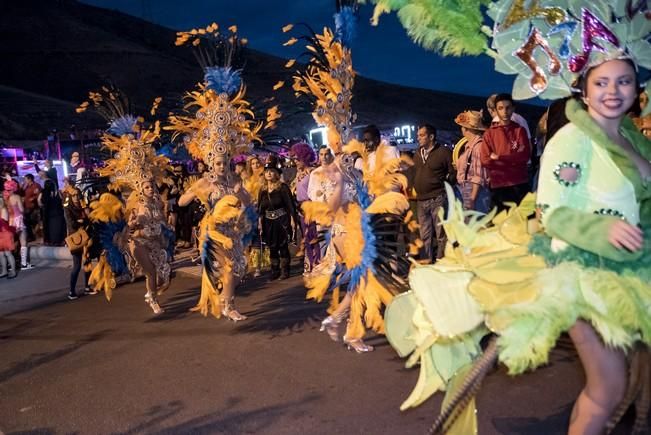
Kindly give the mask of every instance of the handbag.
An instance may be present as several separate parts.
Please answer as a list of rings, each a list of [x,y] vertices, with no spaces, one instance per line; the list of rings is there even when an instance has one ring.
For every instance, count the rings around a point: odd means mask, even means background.
[[[83,249],[87,244],[89,240],[89,237],[87,233],[83,228],[79,228],[79,229],[65,238],[65,242],[69,249],[72,254],[78,251]]]

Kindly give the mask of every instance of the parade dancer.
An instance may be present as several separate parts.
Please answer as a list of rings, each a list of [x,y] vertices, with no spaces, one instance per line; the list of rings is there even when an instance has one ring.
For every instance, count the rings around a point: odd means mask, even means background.
[[[542,159],[537,199],[531,193],[520,205],[493,217],[462,211],[460,204],[451,204],[451,212],[444,224],[450,241],[445,258],[434,266],[416,268],[409,277],[412,291],[395,299],[386,311],[387,337],[401,356],[412,354],[407,364],[420,363],[421,375],[412,394],[403,404],[403,409],[420,404],[438,390],[447,389],[447,405],[430,432],[477,433],[473,394],[496,358],[505,364],[513,376],[543,365],[561,333],[569,332],[586,374],[586,384],[573,407],[568,434],[599,434],[611,430],[634,401],[637,409],[633,433],[646,433],[651,379],[648,352],[651,336],[648,307],[651,302],[651,164],[651,145],[626,115],[637,95],[636,69],[651,67],[646,51],[651,27],[645,8],[620,0],[599,8],[592,2],[550,2],[533,14],[518,1],[502,0],[490,4],[487,11],[494,24],[491,45],[502,72],[517,74],[512,95],[519,99],[537,96],[554,99],[575,94],[566,104],[568,123],[548,141]],[[479,37],[479,51],[488,51],[485,34],[465,31],[449,43],[459,52],[471,38]],[[409,27],[410,33],[441,30],[442,16],[434,13],[418,22],[425,28]],[[536,210],[541,217],[542,231],[535,232],[527,217]],[[497,334],[483,354],[478,341],[490,331]],[[482,13],[477,3],[476,10],[463,16],[479,18],[466,23],[480,25]],[[538,48],[546,53],[544,63],[539,63]],[[377,1],[380,10],[390,2]],[[625,354],[630,355],[629,373]]]
[[[242,83],[240,71],[234,68],[234,64],[245,41],[237,35],[237,27],[231,26],[225,34],[220,32],[216,23],[203,29],[186,32],[178,32],[177,45],[192,43],[204,72],[204,82],[199,89],[188,94],[186,108],[196,108],[196,112],[170,117],[170,130],[174,130],[176,136],[181,136],[192,156],[203,161],[207,168],[204,176],[192,185],[180,198],[179,203],[183,207],[198,198],[207,210],[201,223],[199,240],[201,261],[203,266],[200,299],[194,310],[235,321],[245,320],[246,316],[240,313],[234,306],[235,288],[246,273],[246,262],[245,247],[251,241],[253,225],[257,219],[250,198],[240,179],[230,169],[230,157],[251,151],[253,142],[258,140],[258,133],[263,126],[261,122],[255,122],[249,103],[244,99],[245,88]]]
[[[404,257],[399,255],[400,248],[407,249],[406,244],[388,243],[386,235],[403,233],[406,226],[408,202],[405,196],[397,192],[406,181],[402,175],[390,174],[390,168],[397,168],[400,162],[396,159],[376,171],[377,178],[365,177],[355,169],[352,152],[366,156],[366,147],[360,142],[350,138],[355,117],[351,110],[352,90],[354,79],[350,49],[342,43],[355,19],[353,7],[342,7],[337,18],[339,32],[335,33],[326,28],[323,33],[308,37],[314,55],[305,71],[298,71],[295,75],[293,87],[297,94],[307,97],[314,105],[313,117],[318,124],[326,126],[329,150],[324,150],[322,158],[329,159],[335,154],[336,161],[312,172],[309,190],[317,190],[326,201],[309,201],[302,204],[306,222],[314,222],[327,231],[325,254],[320,263],[304,276],[309,298],[321,301],[327,293],[332,292],[330,314],[322,323],[322,328],[335,341],[339,341],[339,325],[344,319],[348,320],[343,342],[350,349],[360,353],[372,351],[373,347],[363,341],[367,326],[379,333],[383,332],[382,306],[388,304],[404,283],[399,279],[405,277],[410,265]],[[320,173],[326,171],[330,174],[321,184],[318,179]],[[340,290],[343,286],[346,292],[340,302]],[[285,31],[291,30],[292,26],[285,26]]]
[[[130,272],[135,277],[134,265],[139,266],[146,278],[145,301],[156,315],[163,312],[156,298],[170,285],[170,262],[174,247],[174,232],[167,224],[163,209],[163,204],[156,187],[164,178],[168,163],[167,158],[156,155],[153,145],[159,138],[160,131],[158,121],[148,130],[139,119],[127,112],[128,102],[120,91],[105,86],[99,91],[89,93],[90,102],[83,102],[78,111],[84,111],[91,105],[110,121],[110,126],[102,138],[102,144],[112,155],[98,171],[100,175],[110,177],[109,190],[129,192],[125,205],[111,193],[103,193],[99,200],[91,204],[90,219],[98,226],[99,236],[104,251],[90,276],[89,285],[98,290],[103,290],[110,301],[117,278],[126,271],[126,258],[134,259]],[[157,99],[152,110],[153,113],[161,100]]]

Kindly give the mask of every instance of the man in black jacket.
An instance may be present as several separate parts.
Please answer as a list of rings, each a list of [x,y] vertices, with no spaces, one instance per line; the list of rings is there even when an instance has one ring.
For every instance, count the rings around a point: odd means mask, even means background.
[[[427,123],[419,127],[417,135],[419,146],[414,157],[414,188],[416,193],[418,222],[420,226],[420,236],[423,243],[421,258],[430,262],[443,257],[446,241],[446,235],[438,217],[439,210],[445,210],[447,203],[447,197],[444,182],[454,184],[456,177],[452,162],[452,151],[436,143],[436,129]]]

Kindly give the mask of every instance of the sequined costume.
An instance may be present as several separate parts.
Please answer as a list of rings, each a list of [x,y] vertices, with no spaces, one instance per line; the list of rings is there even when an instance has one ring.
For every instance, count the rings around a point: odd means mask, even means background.
[[[98,91],[89,93],[89,101],[83,102],[78,111],[83,111],[92,106],[110,122],[108,130],[102,137],[102,144],[112,155],[98,171],[100,175],[109,177],[111,181],[108,189],[129,194],[126,204],[110,193],[104,193],[99,200],[91,204],[90,218],[97,228],[103,251],[98,263],[93,268],[89,283],[95,289],[104,291],[107,299],[111,299],[113,290],[116,286],[116,278],[128,271],[134,278],[140,269],[145,275],[147,291],[144,298],[156,315],[162,312],[156,297],[169,286],[174,242],[174,231],[168,227],[163,211],[163,204],[155,186],[163,180],[168,166],[167,158],[156,155],[153,145],[159,138],[159,124],[146,128],[141,120],[127,112],[128,101],[115,87],[104,87]],[[160,102],[158,98],[154,103],[153,113]]]
[[[406,183],[405,177],[396,173],[400,159],[384,159],[378,155],[374,170],[362,174],[355,169],[352,154],[356,153],[367,159],[366,146],[351,137],[351,126],[355,119],[351,109],[352,90],[355,75],[352,66],[351,50],[342,42],[347,38],[339,32],[334,33],[326,28],[323,33],[308,37],[314,56],[304,71],[299,71],[294,77],[293,89],[313,102],[315,122],[327,128],[328,145],[336,157],[337,170],[333,172],[331,167],[314,169],[310,177],[308,195],[313,201],[303,203],[302,207],[306,221],[314,222],[327,231],[325,238],[327,246],[323,261],[303,276],[309,297],[320,301],[328,292],[332,292],[330,315],[322,323],[322,330],[326,330],[333,340],[338,340],[337,325],[349,312],[347,328],[343,340],[348,347],[358,352],[366,352],[374,349],[362,341],[367,326],[380,333],[384,331],[382,310],[403,287],[409,264],[403,254],[407,247],[403,239],[391,241],[389,234],[396,237],[414,229],[406,212],[409,207],[406,197],[399,192]],[[340,287],[347,292],[340,302]],[[343,9],[340,14],[352,11]],[[321,174],[328,171],[330,175]]]
[[[199,242],[202,265],[201,295],[195,310],[205,315],[209,313],[216,317],[224,316],[235,321],[246,319],[234,307],[234,289],[246,272],[246,257],[244,249],[251,241],[253,224],[257,220],[250,196],[237,176],[231,173],[229,166],[231,156],[248,153],[264,124],[255,120],[249,104],[245,99],[245,88],[241,79],[241,72],[232,65],[245,41],[237,35],[237,28],[233,25],[227,33],[221,33],[217,24],[213,23],[206,28],[187,32],[178,32],[177,46],[190,42],[199,55],[204,73],[204,81],[198,89],[187,94],[186,114],[170,116],[170,125],[166,128],[174,131],[175,137],[182,137],[191,155],[205,163],[207,170],[205,176],[189,187],[180,200],[180,205],[185,200],[199,199],[207,210],[200,224]],[[222,56],[224,49],[229,55]]]

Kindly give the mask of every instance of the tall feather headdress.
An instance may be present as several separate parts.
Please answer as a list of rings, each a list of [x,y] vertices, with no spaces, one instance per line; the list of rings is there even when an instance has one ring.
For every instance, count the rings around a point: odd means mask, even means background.
[[[141,196],[144,182],[161,183],[165,177],[165,172],[169,165],[169,160],[165,157],[156,155],[154,144],[160,139],[160,126],[157,120],[153,126],[145,127],[143,118],[134,116],[130,112],[128,99],[121,91],[112,85],[108,85],[98,90],[89,92],[89,100],[83,102],[77,109],[78,114],[91,108],[105,118],[109,125],[106,132],[101,137],[102,144],[113,156],[105,161],[105,166],[99,169],[100,175],[110,177],[110,188],[118,190],[127,188]],[[154,115],[162,98],[155,98],[150,114]]]
[[[328,144],[335,153],[339,153],[341,149],[350,139],[352,135],[352,124],[356,121],[356,116],[352,111],[351,104],[355,73],[352,66],[351,50],[344,45],[330,29],[324,27],[323,34],[317,34],[306,25],[309,35],[290,38],[284,45],[293,45],[301,39],[307,42],[306,51],[300,56],[310,56],[310,61],[304,70],[297,70],[293,78],[293,88],[297,97],[303,97],[311,102],[313,109],[313,117],[317,124],[327,128]],[[283,32],[288,32],[294,28],[293,24],[283,27]],[[287,67],[293,66],[295,62],[289,61]]]
[[[254,141],[261,140],[258,135],[263,124],[255,120],[250,104],[245,98],[246,89],[241,78],[241,69],[237,68],[241,51],[247,41],[237,35],[237,26],[230,26],[227,33],[220,33],[218,24],[214,23],[205,28],[177,33],[176,45],[183,45],[189,43],[193,46],[195,55],[204,71],[204,82],[198,86],[198,90],[190,92],[186,95],[185,114],[169,116],[170,125],[164,128],[175,131],[174,137],[181,136],[192,157],[202,160],[207,165],[209,178],[215,178],[215,165],[219,161],[250,150]]]

